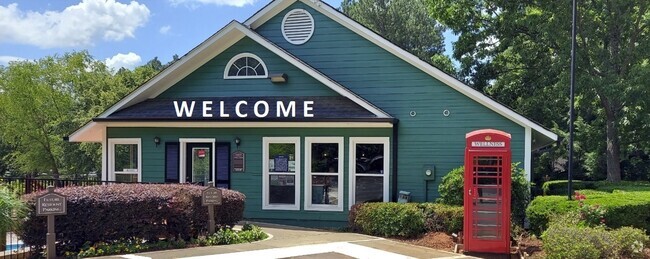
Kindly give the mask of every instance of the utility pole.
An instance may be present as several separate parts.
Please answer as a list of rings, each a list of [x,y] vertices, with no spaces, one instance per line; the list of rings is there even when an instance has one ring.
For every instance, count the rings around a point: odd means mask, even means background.
[[[574,113],[575,97],[575,83],[576,49],[577,6],[577,0],[573,0],[572,15],[572,23],[571,56],[570,85],[570,108],[569,141],[569,147],[568,170],[568,199],[571,200],[573,193],[572,189],[573,167],[574,139],[574,123],[575,117]]]

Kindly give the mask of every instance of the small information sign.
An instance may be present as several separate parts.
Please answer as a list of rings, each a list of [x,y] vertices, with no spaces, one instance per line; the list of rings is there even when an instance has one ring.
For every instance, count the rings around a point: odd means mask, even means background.
[[[48,192],[37,199],[37,216],[60,215],[67,215],[66,197],[60,194],[55,193],[53,188],[48,188]]]
[[[236,172],[244,172],[245,170],[245,153],[241,151],[235,151],[234,153],[233,151],[232,157],[233,171]]]
[[[221,205],[222,203],[222,191],[212,186],[211,186],[202,191],[202,204],[203,206],[216,205]]]

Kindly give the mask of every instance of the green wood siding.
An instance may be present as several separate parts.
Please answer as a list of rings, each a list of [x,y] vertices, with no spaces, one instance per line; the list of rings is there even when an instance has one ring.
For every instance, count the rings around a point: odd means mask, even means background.
[[[291,64],[249,38],[245,37],[223,52],[199,68],[157,97],[158,98],[209,97],[235,97],[258,96],[334,96],[338,94]],[[280,73],[285,73],[289,75],[288,83],[279,84],[271,83],[270,79],[224,79],[225,66],[234,56],[245,52],[254,54],[261,58],[267,67],[269,74]]]
[[[255,30],[268,39],[379,107],[399,119],[398,186],[399,190],[411,191],[414,201],[432,201],[438,197],[437,188],[442,177],[452,169],[463,164],[465,134],[476,129],[491,128],[502,130],[512,134],[513,161],[524,163],[524,128],[503,117],[456,91],[332,20],[301,2],[297,2]],[[309,11],[315,20],[315,31],[313,37],[305,44],[296,46],[286,42],[281,33],[281,23],[285,13],[295,8],[301,8]],[[435,181],[425,184],[423,165],[434,164],[436,171]],[[443,116],[443,110],[450,110],[450,117]],[[412,117],[408,114],[413,110],[418,114]],[[425,188],[428,188],[429,196],[425,197]]]
[[[178,142],[179,138],[216,138],[216,142],[231,142],[231,153],[238,149],[233,140],[236,136],[241,139],[240,150],[246,153],[246,171],[242,173],[231,172],[231,189],[238,190],[246,195],[245,217],[253,219],[274,220],[284,220],[289,218],[286,214],[291,213],[290,219],[305,221],[310,225],[333,226],[329,223],[317,223],[321,221],[328,221],[339,222],[339,227],[347,221],[349,190],[349,173],[348,169],[349,159],[349,137],[391,137],[392,129],[384,128],[313,129],[309,128],[154,128],[107,128],[107,138],[141,138],[142,144],[142,181],[147,182],[164,182],[165,158],[165,142]],[[304,190],[304,163],[305,137],[320,137],[333,136],[344,137],[344,171],[343,178],[344,198],[344,212],[304,211],[304,199],[310,195],[301,194],[301,211],[262,210],[262,137],[297,136],[301,137],[301,180],[300,187],[303,194]],[[152,140],[157,136],[161,139],[161,144],[157,147]]]

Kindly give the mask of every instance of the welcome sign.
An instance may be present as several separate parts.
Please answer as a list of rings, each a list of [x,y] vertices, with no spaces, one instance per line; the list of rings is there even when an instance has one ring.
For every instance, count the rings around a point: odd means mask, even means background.
[[[302,114],[298,114],[299,117],[309,118],[314,117],[314,101],[310,100],[294,101],[296,100],[286,101],[282,100],[272,101],[259,100],[254,102],[250,102],[246,100],[240,100],[233,103],[229,103],[225,101],[217,101],[206,100],[202,101],[172,101],[177,118],[191,118],[195,117],[208,118],[218,117],[221,118],[228,118],[232,117],[241,118],[247,118],[251,117],[260,118],[296,118],[298,107],[301,108]]]

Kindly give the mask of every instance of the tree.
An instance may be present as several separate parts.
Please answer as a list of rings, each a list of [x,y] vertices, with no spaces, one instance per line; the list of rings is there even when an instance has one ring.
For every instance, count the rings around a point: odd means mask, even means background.
[[[571,30],[571,3],[567,1],[543,0],[529,1],[475,0],[454,1],[426,0],[433,17],[461,36],[455,46],[454,57],[461,60],[461,74],[469,79],[475,88],[482,90],[515,109],[559,130],[567,132],[568,91]],[[649,2],[642,0],[619,1],[585,0],[579,1],[577,83],[577,144],[587,148],[592,156],[599,157],[599,150],[605,150],[607,181],[621,181],[621,150],[647,149],[647,124],[649,111],[647,101],[650,97],[647,82],[650,72],[650,19]],[[607,141],[601,142],[593,136],[603,136]],[[621,138],[625,139],[626,147],[622,147]]]
[[[449,58],[442,54],[444,51],[444,39],[443,35],[444,27],[435,21],[427,12],[423,0],[344,0],[341,4],[341,8],[344,13],[390,41],[426,62],[434,65],[446,72],[451,74],[455,74],[454,68]]]

